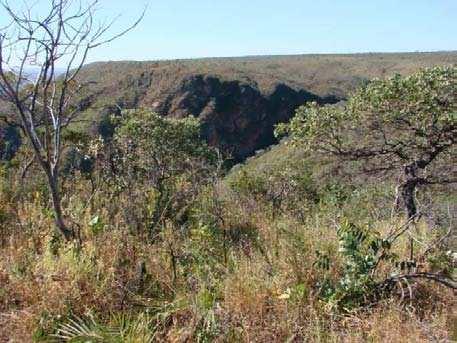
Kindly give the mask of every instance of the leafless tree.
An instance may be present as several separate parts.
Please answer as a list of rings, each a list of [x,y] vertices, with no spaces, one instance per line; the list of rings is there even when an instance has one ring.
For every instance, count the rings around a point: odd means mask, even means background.
[[[5,119],[21,128],[34,153],[36,161],[45,173],[52,200],[56,227],[68,241],[74,237],[73,231],[65,222],[62,209],[59,182],[59,169],[62,152],[62,131],[81,113],[77,101],[77,96],[85,85],[78,80],[78,76],[91,51],[122,36],[134,28],[142,20],[144,13],[130,26],[117,33],[110,33],[116,20],[106,23],[99,23],[94,19],[99,4],[97,0],[90,2],[70,0],[48,0],[48,11],[43,14],[35,7],[25,1],[23,6],[12,6],[6,1],[0,1],[1,5],[9,20],[9,25],[0,29],[0,96],[13,107],[14,111]],[[36,75],[30,77],[29,66],[36,68]],[[64,67],[63,73],[59,76],[58,67]]]

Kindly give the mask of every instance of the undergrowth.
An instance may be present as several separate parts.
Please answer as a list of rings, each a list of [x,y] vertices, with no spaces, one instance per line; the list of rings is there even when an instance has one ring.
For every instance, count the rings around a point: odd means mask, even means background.
[[[439,241],[449,226],[446,221],[432,227],[424,217],[416,221],[413,229],[418,257],[424,255],[410,266],[408,233],[396,236],[406,225],[401,213],[391,213],[392,187],[387,184],[367,184],[362,187],[323,178],[310,163],[294,168],[275,165],[277,173],[271,174],[261,158],[254,177],[251,165],[235,168],[229,176],[213,184],[204,185],[195,200],[187,206],[185,220],[164,219],[152,239],[146,223],[139,222],[134,227],[127,225],[124,216],[130,200],[123,192],[110,199],[103,187],[91,193],[90,180],[79,172],[72,174],[71,182],[65,183],[64,201],[68,220],[78,229],[79,239],[70,244],[62,241],[54,231],[46,193],[43,189],[39,174],[31,174],[24,183],[11,165],[2,167],[0,182],[0,341],[31,342],[153,342],[157,341],[234,342],[308,341],[317,342],[353,341],[414,342],[431,340],[450,341],[457,339],[457,310],[455,292],[434,281],[401,282],[382,288],[383,282],[411,267],[417,272],[438,272],[455,277],[455,264],[449,251],[453,251],[452,239]],[[443,205],[450,198],[442,198]]]

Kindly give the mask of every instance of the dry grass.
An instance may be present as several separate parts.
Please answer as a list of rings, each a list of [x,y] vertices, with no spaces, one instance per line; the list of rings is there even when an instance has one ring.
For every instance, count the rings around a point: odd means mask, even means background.
[[[90,209],[80,214],[79,221],[84,239],[81,247],[67,246],[53,247],[51,221],[38,194],[35,199],[20,204],[17,212],[20,218],[11,217],[6,225],[13,225],[19,219],[23,226],[30,222],[31,227],[28,231],[13,230],[5,238],[0,254],[0,341],[27,342],[55,333],[59,324],[72,316],[84,317],[92,313],[102,322],[109,322],[115,313],[150,313],[153,317],[155,339],[176,342],[188,340],[263,342],[269,341],[350,342],[398,342],[441,341],[455,339],[457,307],[452,293],[441,287],[425,283],[417,292],[418,300],[401,303],[396,299],[383,301],[373,308],[344,315],[335,314],[316,296],[314,284],[323,275],[313,266],[314,250],[323,248],[336,252],[337,244],[329,215],[316,213],[305,225],[286,215],[272,221],[264,204],[240,197],[226,209],[227,231],[238,227],[252,227],[257,231],[262,250],[250,240],[230,247],[228,265],[224,265],[219,242],[199,231],[184,235],[170,230],[161,240],[154,243],[120,228],[101,212],[102,220],[108,225],[103,232],[94,234],[89,223],[94,214]],[[170,255],[170,241],[180,259],[177,279],[174,279]],[[139,284],[137,269],[141,262],[145,262],[147,277]],[[383,231],[395,224],[396,219],[377,224],[377,229]],[[85,199],[84,193],[73,193],[71,203],[76,203],[75,198]],[[400,247],[399,254],[406,254],[406,249]],[[279,237],[276,229],[283,228]]]

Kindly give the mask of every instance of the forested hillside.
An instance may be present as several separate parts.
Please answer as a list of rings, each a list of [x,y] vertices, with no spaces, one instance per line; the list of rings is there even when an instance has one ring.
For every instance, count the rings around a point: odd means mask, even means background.
[[[335,103],[345,99],[358,87],[374,77],[384,78],[398,73],[407,75],[421,68],[439,65],[451,65],[457,63],[457,52],[438,52],[434,53],[332,55],[310,55],[203,59],[150,62],[100,62],[85,66],[79,75],[80,82],[85,85],[79,101],[79,107],[85,113],[79,116],[77,127],[93,136],[110,134],[111,130],[107,127],[110,115],[119,115],[123,109],[148,108],[162,115],[179,118],[191,115],[201,118],[203,135],[210,144],[230,153],[235,161],[241,161],[255,152],[277,142],[273,134],[273,125],[289,120],[297,107],[306,102]],[[10,144],[15,147],[18,142],[14,141]]]

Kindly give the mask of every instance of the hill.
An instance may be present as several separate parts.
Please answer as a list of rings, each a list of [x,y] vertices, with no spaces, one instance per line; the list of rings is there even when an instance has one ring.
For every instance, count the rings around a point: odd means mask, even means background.
[[[203,136],[213,145],[228,151],[236,161],[241,161],[276,142],[273,135],[273,128],[277,123],[288,121],[293,115],[296,108],[306,102],[335,103],[346,98],[357,87],[375,77],[384,78],[396,73],[409,74],[423,67],[457,64],[457,52],[435,52],[431,53],[377,53],[337,55],[256,56],[233,58],[211,58],[194,60],[101,62],[89,64],[81,71],[80,80],[89,84],[78,105],[84,112],[78,123],[82,131],[89,131],[94,135],[109,133],[105,125],[110,114],[118,114],[124,109],[143,107],[152,109],[160,114],[179,118],[189,115],[201,118],[203,125]]]
[[[321,103],[334,103],[344,99],[357,87],[375,77],[384,78],[396,73],[409,74],[421,68],[439,65],[457,64],[457,52],[438,52],[431,53],[323,55],[272,56],[141,62],[103,62],[86,65],[81,74],[81,80],[89,83],[88,95],[83,102],[87,119],[95,124],[107,113],[119,113],[121,109],[141,107],[151,108],[162,115],[181,117],[191,114],[202,119],[204,135],[210,143],[230,151],[236,160],[242,160],[257,151],[275,143],[272,129],[275,124],[289,120],[298,106],[308,101],[317,101]]]
[[[321,342],[452,342],[457,340],[457,190],[451,183],[457,152],[456,111],[457,68],[436,68],[404,78],[373,83],[354,98],[367,103],[342,116],[337,106],[320,108],[318,112],[297,113],[302,121],[295,127],[346,148],[348,142],[362,160],[347,159],[329,154],[311,134],[299,143],[295,129],[283,140],[228,170],[220,155],[199,137],[201,123],[193,118],[172,121],[146,110],[125,111],[115,122],[106,121],[107,115],[131,106],[148,106],[180,118],[191,112],[201,117],[206,135],[211,123],[245,153],[259,144],[259,134],[272,127],[276,119],[286,120],[295,103],[312,100],[331,103],[341,98],[280,83],[268,91],[252,81],[207,73],[172,74],[177,84],[163,78],[170,86],[168,96],[147,98],[150,93],[163,90],[154,71],[131,72],[130,76],[94,71],[114,64],[95,67],[89,77],[112,80],[94,84],[79,105],[99,133],[109,134],[108,124],[116,123],[114,139],[89,141],[73,130],[65,131],[65,138],[78,143],[68,147],[60,165],[58,196],[52,196],[53,186],[39,163],[32,163],[30,149],[23,149],[8,163],[0,163],[0,342]],[[418,181],[422,184],[411,192],[420,214],[411,216],[408,205],[397,203],[404,182]],[[370,149],[382,157],[379,170],[368,169]],[[68,236],[55,223],[60,211],[56,203],[61,203],[62,218],[72,234]],[[376,141],[398,148],[393,156]],[[122,93],[132,93],[131,103],[123,103]],[[370,88],[384,86],[373,97]],[[232,121],[238,124],[232,131],[226,131]],[[433,166],[425,158],[437,158]]]
[[[294,55],[284,56],[256,56],[229,58],[214,58],[182,60],[139,62],[132,61],[116,62],[98,62],[87,65],[82,72],[82,78],[88,81],[96,82],[104,88],[118,83],[124,79],[137,79],[141,77],[146,78],[147,74],[151,75],[153,80],[157,81],[156,90],[148,94],[153,95],[173,86],[180,79],[187,76],[197,74],[210,74],[225,80],[238,80],[257,87],[263,94],[269,94],[277,84],[281,83],[296,89],[304,89],[323,97],[330,97],[344,98],[362,82],[377,77],[381,78],[390,76],[396,73],[409,74],[420,68],[446,64],[457,64],[457,51],[449,52],[411,53],[379,53]]]

